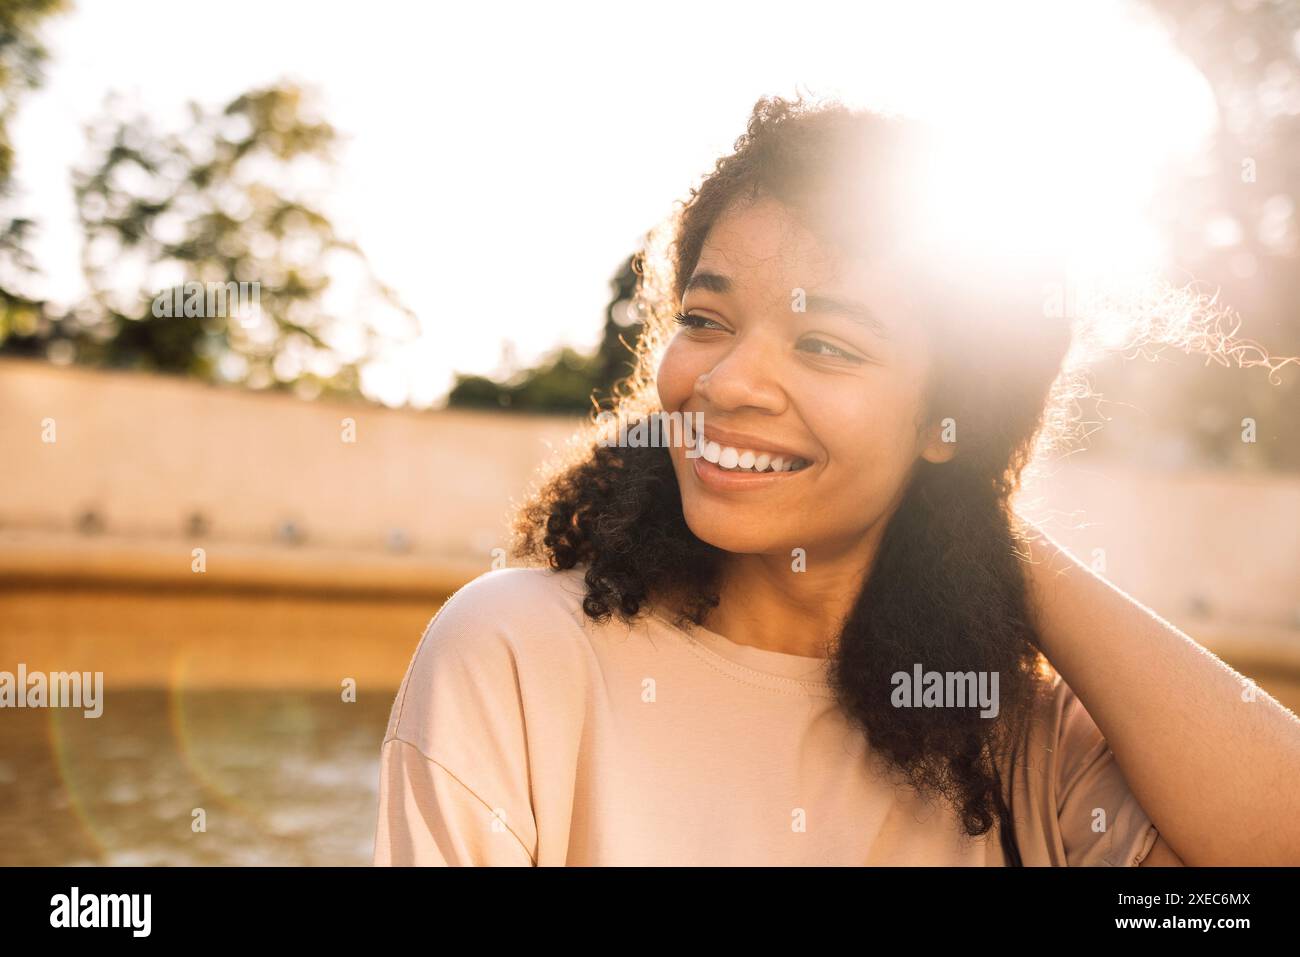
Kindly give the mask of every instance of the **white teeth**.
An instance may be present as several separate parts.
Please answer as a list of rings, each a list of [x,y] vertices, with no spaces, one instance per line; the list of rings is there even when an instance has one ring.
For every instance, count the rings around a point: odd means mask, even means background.
[[[724,469],[735,471],[750,471],[758,473],[770,471],[774,473],[796,471],[805,467],[809,464],[806,460],[763,452],[758,452],[726,446],[712,440],[703,440],[700,445],[702,458]]]

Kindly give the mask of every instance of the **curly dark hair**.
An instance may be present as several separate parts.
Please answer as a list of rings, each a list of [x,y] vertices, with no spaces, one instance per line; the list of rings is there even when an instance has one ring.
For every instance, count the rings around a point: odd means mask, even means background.
[[[1045,315],[1042,284],[1053,261],[1004,263],[1005,269],[970,268],[969,250],[938,251],[914,223],[919,170],[929,140],[917,123],[835,104],[765,97],[757,102],[745,132],[638,258],[639,301],[646,327],[638,346],[638,366],[614,398],[625,420],[655,413],[654,370],[711,226],[733,206],[762,197],[776,199],[845,255],[874,256],[902,249],[936,361],[927,392],[927,415],[961,420],[956,457],[942,465],[919,461],[832,653],[830,673],[839,704],[908,785],[950,801],[970,836],[985,835],[996,823],[1008,860],[1020,863],[1009,818],[1009,783],[1001,777],[1026,734],[1026,723],[1053,673],[1038,649],[1022,565],[1032,529],[1020,522],[1008,504],[1032,455],[1067,436],[1079,380],[1066,365],[1073,334],[1067,314]],[[593,423],[517,515],[515,554],[544,561],[555,569],[585,568],[584,614],[595,620],[633,619],[650,603],[702,626],[717,597],[724,551],[695,537],[684,519],[679,488],[667,449],[619,447],[601,442],[601,425]],[[981,717],[978,708],[897,708],[890,703],[891,676],[921,662],[927,670],[999,674],[1000,711],[995,720]],[[1184,309],[1182,321],[1166,321],[1164,341],[1186,341],[1195,309]]]

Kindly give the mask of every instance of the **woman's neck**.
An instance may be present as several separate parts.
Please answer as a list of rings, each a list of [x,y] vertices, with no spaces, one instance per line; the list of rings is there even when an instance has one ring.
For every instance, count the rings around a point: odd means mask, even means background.
[[[705,626],[735,642],[778,652],[815,657],[829,657],[833,641],[838,635],[859,594],[878,547],[882,522],[849,546],[808,548],[804,554],[735,554],[728,557],[719,582],[719,605],[708,614]]]

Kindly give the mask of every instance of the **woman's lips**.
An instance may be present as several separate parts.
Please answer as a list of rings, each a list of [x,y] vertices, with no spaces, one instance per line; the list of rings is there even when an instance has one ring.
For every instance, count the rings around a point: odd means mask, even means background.
[[[683,443],[684,455],[700,483],[708,488],[721,491],[748,490],[767,487],[778,482],[788,481],[812,466],[811,461],[786,451],[761,449],[761,441],[731,433],[706,429],[703,434],[687,434]],[[746,446],[725,444],[720,440],[733,440]]]
[[[701,456],[694,458],[687,458],[686,462],[691,466],[698,481],[707,488],[720,491],[752,490],[769,487],[776,484],[796,480],[807,468],[796,471],[760,472],[724,469]]]

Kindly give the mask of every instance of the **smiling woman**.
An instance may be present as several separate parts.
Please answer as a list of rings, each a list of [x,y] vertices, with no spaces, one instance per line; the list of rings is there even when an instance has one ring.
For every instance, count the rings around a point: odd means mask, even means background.
[[[671,244],[643,257],[641,292],[650,321],[618,414],[699,416],[703,435],[668,448],[618,446],[600,421],[519,515],[519,552],[550,567],[496,571],[461,589],[430,624],[395,703],[386,736],[376,863],[1048,865],[1233,862],[1297,854],[1298,836],[1258,850],[1247,822],[1225,835],[1223,821],[1296,820],[1268,783],[1294,768],[1300,725],[1271,698],[1234,715],[1238,674],[1074,565],[1012,511],[1009,501],[1032,455],[1068,433],[1072,345],[1086,335],[1064,312],[1043,309],[1043,288],[1063,275],[1046,237],[1032,237],[1039,252],[1009,258],[951,238],[971,234],[923,217],[929,137],[912,123],[840,107],[761,99],[745,133],[672,221]],[[916,671],[997,690],[997,701],[938,700],[900,707],[895,676]],[[1189,308],[1140,328],[1230,352],[1207,316]],[[1190,803],[1196,783],[1230,771],[1247,785],[1206,812]],[[1198,750],[1150,728],[1195,724]],[[1252,763],[1227,765],[1246,748]]]

